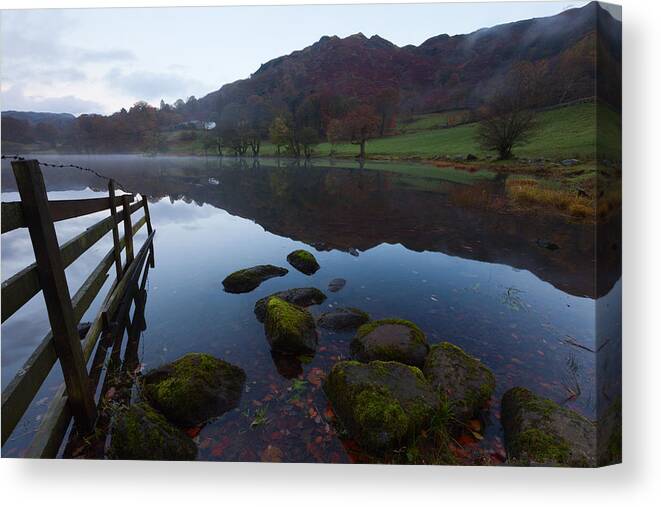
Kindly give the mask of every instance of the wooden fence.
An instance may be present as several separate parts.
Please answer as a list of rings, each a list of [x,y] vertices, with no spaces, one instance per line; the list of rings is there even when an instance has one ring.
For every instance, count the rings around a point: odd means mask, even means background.
[[[49,201],[38,160],[12,161],[12,166],[21,200],[17,202],[2,203],[2,234],[24,226],[28,229],[36,261],[3,282],[1,288],[1,319],[3,323],[40,291],[44,297],[51,329],[2,393],[2,446],[12,434],[56,362],[60,363],[64,381],[44,415],[27,452],[27,457],[56,457],[73,417],[76,432],[83,434],[93,431],[97,418],[96,391],[100,376],[97,372],[88,372],[87,365],[101,334],[112,334],[122,339],[126,319],[135,296],[139,278],[144,266],[143,291],[148,269],[154,266],[153,230],[146,198],[135,200],[133,195],[115,195],[114,181],[110,180],[108,185],[109,197],[89,199]],[[113,246],[72,297],[69,291],[65,269],[112,230]],[[82,216],[109,209],[110,215],[60,246],[56,236],[54,222]],[[116,277],[82,341],[78,331],[78,324],[104,285],[114,264]],[[148,236],[138,251],[134,252],[133,236],[146,223]],[[131,216],[141,208],[145,215],[132,224]],[[125,264],[120,254],[125,248]],[[120,223],[123,227],[123,238],[119,233]]]

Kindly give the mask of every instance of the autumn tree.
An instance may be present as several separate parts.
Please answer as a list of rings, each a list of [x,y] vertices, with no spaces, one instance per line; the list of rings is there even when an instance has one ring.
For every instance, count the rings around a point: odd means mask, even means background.
[[[311,127],[305,127],[301,129],[300,137],[300,141],[303,151],[305,158],[311,158],[313,148],[319,143],[319,136],[317,130]]]
[[[275,117],[269,128],[269,137],[272,144],[276,146],[277,155],[279,156],[281,152],[281,148],[287,146],[289,139],[289,128],[284,117],[279,115]]]
[[[388,129],[394,126],[399,104],[399,90],[396,88],[387,88],[377,93],[373,100],[376,113],[380,116],[380,123],[379,132],[381,137],[383,137]]]
[[[500,159],[508,159],[512,157],[512,149],[528,140],[535,131],[537,126],[534,106],[538,99],[541,88],[539,76],[535,67],[524,64],[515,66],[508,74],[497,91],[493,94],[480,111],[481,120],[477,129],[477,140],[484,149],[497,151]]]
[[[344,116],[338,120],[338,123],[333,122],[330,128],[333,128],[333,136],[335,140],[344,140],[360,147],[360,151],[357,158],[364,159],[366,154],[365,149],[366,142],[370,139],[378,136],[381,121],[374,108],[368,105],[361,105],[352,109]]]

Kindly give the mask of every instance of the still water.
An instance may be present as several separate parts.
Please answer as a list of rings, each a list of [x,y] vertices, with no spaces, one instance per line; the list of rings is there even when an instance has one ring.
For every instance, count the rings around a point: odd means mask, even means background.
[[[322,377],[337,360],[348,357],[352,334],[321,331],[319,350],[307,364],[272,356],[262,328],[252,310],[256,300],[279,290],[312,286],[323,290],[329,298],[321,305],[309,308],[316,315],[335,306],[359,307],[375,318],[398,317],[413,321],[424,330],[431,344],[449,340],[484,362],[496,375],[497,387],[484,440],[475,444],[481,453],[502,454],[502,431],[498,420],[500,395],[511,386],[522,385],[594,418],[596,409],[595,313],[599,302],[617,301],[620,288],[617,278],[595,287],[594,226],[538,214],[508,213],[461,197],[471,188],[492,200],[503,199],[505,177],[484,170],[475,173],[413,164],[369,163],[362,168],[352,162],[315,161],[309,165],[292,161],[116,156],[66,156],[66,162],[88,166],[119,181],[126,190],[148,196],[154,229],[156,266],[149,274],[145,315],[147,327],[140,340],[139,357],[144,371],[192,352],[207,352],[244,368],[248,378],[239,408],[206,425],[195,438],[199,445],[198,459],[236,461],[276,458],[294,462],[351,462],[356,457],[327,422],[327,402],[320,386]],[[2,382],[5,387],[49,329],[40,294],[2,325]],[[286,254],[299,247],[313,251],[322,268],[310,277],[291,269],[287,276],[268,280],[251,293],[237,295],[224,292],[220,282],[232,271],[261,263],[287,267]],[[51,200],[105,195],[105,181],[73,169],[43,169]],[[3,456],[20,456],[60,382],[56,366],[25,417],[3,449]],[[33,261],[29,237],[24,229],[2,235],[2,280]],[[66,270],[73,293],[112,244],[108,236]],[[56,224],[61,243],[99,219],[105,212]],[[19,199],[9,165],[2,164],[2,202]],[[343,277],[347,286],[335,293],[327,290],[330,280]],[[97,299],[84,318],[91,321],[101,302]],[[554,251],[539,246],[548,240],[560,246]]]

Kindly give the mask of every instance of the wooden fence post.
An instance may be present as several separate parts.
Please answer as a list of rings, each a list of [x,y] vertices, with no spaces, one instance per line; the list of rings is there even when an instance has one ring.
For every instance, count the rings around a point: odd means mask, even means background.
[[[110,204],[110,211],[113,219],[112,230],[114,249],[114,258],[116,269],[116,275],[118,282],[122,276],[121,249],[117,220],[117,215],[115,203],[115,191],[114,180],[110,179],[108,185]]]
[[[143,206],[144,208],[144,212],[146,220],[147,231],[148,235],[152,233],[153,230],[151,222],[147,199],[143,194],[141,197]],[[150,249],[149,265],[153,268],[155,267],[154,249],[153,242]]]
[[[130,199],[129,195],[122,195],[123,213],[124,233],[126,253],[126,262],[125,268],[126,270],[134,259],[133,236],[131,220]]]
[[[22,210],[29,232],[35,255],[39,280],[44,297],[50,322],[55,350],[61,365],[70,407],[78,428],[84,433],[92,429],[96,418],[96,409],[91,389],[74,316],[72,304],[57,238],[49,207],[43,176],[36,160],[28,161],[13,161],[12,166],[21,200]]]

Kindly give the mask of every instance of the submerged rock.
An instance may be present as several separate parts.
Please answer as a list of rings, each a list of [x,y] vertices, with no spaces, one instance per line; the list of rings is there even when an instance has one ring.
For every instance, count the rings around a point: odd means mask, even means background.
[[[310,313],[305,309],[273,296],[268,301],[266,305],[265,330],[268,341],[273,351],[297,355],[312,353],[316,351],[318,340],[314,319]]]
[[[449,401],[452,408],[453,418],[460,422],[465,422],[474,417],[489,401],[495,388],[495,378],[492,372],[477,359],[467,354],[460,348],[447,342],[432,346],[425,362],[423,373],[434,389]]]
[[[596,427],[592,422],[576,412],[563,407],[552,401],[538,396],[527,389],[520,387],[509,389],[503,396],[501,418],[504,430],[506,448],[510,462],[514,464],[583,467],[596,467]]]
[[[305,250],[300,249],[292,252],[287,256],[287,260],[294,268],[307,275],[313,274],[320,269],[320,267],[314,255]]]
[[[346,280],[342,278],[337,278],[330,281],[328,287],[329,291],[334,293],[340,291],[346,284]]]
[[[109,453],[109,457],[113,459],[134,460],[160,460],[171,461],[196,459],[197,449],[195,443],[182,430],[171,424],[161,414],[145,403],[139,403],[119,411],[114,416]]]
[[[197,425],[210,419],[221,415],[237,406],[241,396],[246,378],[245,372],[238,367],[207,354],[189,353],[173,362],[149,372],[143,377],[143,391],[148,401],[171,421],[185,427]]]
[[[244,269],[235,272],[227,276],[222,283],[226,291],[232,293],[243,293],[252,291],[259,286],[262,282],[271,278],[284,276],[288,273],[287,269],[271,265],[261,265]]]
[[[429,350],[425,334],[412,322],[401,319],[385,319],[370,322],[361,326],[358,330],[351,343],[350,348],[352,356],[362,362],[370,362],[375,360],[388,361],[395,361],[422,368]]]
[[[338,308],[321,315],[317,321],[317,325],[322,328],[333,330],[342,330],[355,329],[368,322],[370,319],[369,315],[364,311],[354,308]]]
[[[306,288],[298,288],[290,289],[285,291],[277,292],[259,300],[255,303],[254,312],[259,321],[263,323],[266,313],[266,305],[268,300],[273,297],[276,297],[290,303],[303,307],[307,307],[313,305],[320,304],[326,299],[326,295],[317,288],[308,287]]]
[[[539,247],[554,251],[559,249],[559,247],[557,244],[547,240],[541,239],[537,239],[536,242]]]
[[[279,352],[271,350],[271,356],[274,364],[279,374],[286,379],[291,379],[299,377],[303,372],[303,364],[300,357],[309,357],[307,356],[298,356]]]
[[[366,450],[378,452],[396,449],[412,439],[422,430],[428,428],[434,415],[440,407],[439,398],[418,368],[395,362],[374,361],[368,364],[363,364],[356,361],[343,361],[335,364],[324,383],[323,387],[336,414],[350,435]]]

